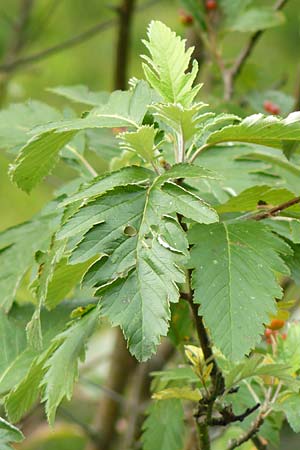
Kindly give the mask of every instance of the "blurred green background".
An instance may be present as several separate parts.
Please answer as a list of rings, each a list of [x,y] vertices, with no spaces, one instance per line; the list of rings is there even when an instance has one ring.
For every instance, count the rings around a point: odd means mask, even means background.
[[[13,74],[6,87],[6,94],[0,106],[4,108],[11,103],[24,101],[28,99],[38,99],[63,109],[68,102],[46,90],[55,86],[83,84],[96,91],[113,90],[113,74],[115,61],[116,27],[111,28],[78,45],[33,64],[22,66]],[[266,91],[270,89],[278,88],[290,98],[294,97],[300,73],[300,0],[290,0],[285,9],[286,21],[282,26],[266,31],[238,80],[237,85],[237,101],[241,106],[251,91]],[[114,7],[120,3],[116,0],[35,0],[33,14],[26,33],[26,45],[19,56],[26,56],[59,43],[89,28],[94,25],[115,17]],[[73,412],[80,412],[81,419],[85,422],[89,422],[94,413],[100,390],[89,381],[88,385],[82,384],[76,390],[72,407],[66,406],[60,409],[60,414],[55,429],[51,431],[42,421],[43,415],[41,407],[36,413],[32,424],[30,416],[26,420],[26,429],[29,439],[19,447],[25,450],[82,450],[86,444],[86,439],[82,430],[74,421]],[[10,157],[0,152],[0,205],[1,211],[0,230],[27,220],[42,207],[64,180],[70,179],[75,174],[61,162],[51,176],[28,196],[11,183],[7,174]],[[184,36],[189,34],[190,30],[180,23],[178,11],[181,6],[179,1],[171,0],[162,0],[134,15],[134,19],[130,61],[129,76],[142,77],[140,55],[144,51],[141,40],[145,35],[147,26],[151,19],[159,19]],[[20,0],[0,0],[0,66],[4,59],[19,12]],[[213,63],[207,61],[201,69],[201,81],[206,83],[201,93],[201,100],[208,101],[216,108],[228,108],[220,99],[221,89],[219,75]],[[231,33],[224,40],[224,54],[228,60],[233,59],[247,38],[247,34]],[[286,426],[283,435],[282,449],[300,449],[300,438],[292,434]],[[107,361],[97,347],[97,362],[103,357],[94,375],[97,382],[104,376]],[[259,101],[263,101],[263,94],[256,103],[254,95],[244,108],[245,113],[259,112]],[[111,334],[108,338],[105,333],[110,333],[107,329],[101,337],[102,346],[108,353],[111,347]],[[92,350],[87,357],[86,367],[95,368],[95,357]],[[256,0],[257,5],[273,4],[268,0]],[[41,416],[41,425],[36,429],[36,414]],[[143,5],[146,0],[139,0],[138,6]],[[106,168],[104,163],[100,170]]]

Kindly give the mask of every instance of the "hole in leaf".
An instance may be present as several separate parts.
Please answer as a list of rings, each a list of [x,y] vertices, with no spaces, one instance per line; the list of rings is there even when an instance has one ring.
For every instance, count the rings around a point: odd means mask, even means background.
[[[127,237],[132,237],[136,235],[137,233],[137,232],[136,228],[130,225],[127,225],[124,229],[123,231],[125,235],[129,236]]]

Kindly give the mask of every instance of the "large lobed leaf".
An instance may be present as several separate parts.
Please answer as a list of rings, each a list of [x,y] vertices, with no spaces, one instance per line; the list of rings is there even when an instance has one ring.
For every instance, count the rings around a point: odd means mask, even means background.
[[[109,317],[113,325],[120,325],[128,341],[130,351],[140,360],[148,359],[155,350],[161,335],[166,335],[170,316],[169,303],[178,301],[179,296],[177,284],[185,281],[184,273],[181,268],[188,248],[184,233],[175,218],[174,213],[178,213],[188,218],[204,223],[212,223],[218,219],[214,210],[194,194],[176,184],[168,179],[181,177],[185,174],[189,176],[212,176],[208,171],[191,166],[180,164],[145,186],[139,185],[119,186],[93,199],[77,211],[62,228],[58,237],[62,239],[70,238],[77,242],[69,261],[78,264],[97,256],[98,260],[90,268],[83,281],[88,286],[97,288],[96,295],[102,296],[102,312]]]
[[[290,248],[279,238],[273,234],[262,223],[247,221],[242,222],[217,224],[208,226],[196,225],[189,231],[189,242],[193,244],[190,267],[194,269],[193,274],[193,287],[195,291],[194,302],[201,305],[198,312],[203,316],[206,325],[209,329],[215,344],[229,359],[238,360],[254,346],[263,332],[263,323],[268,323],[270,313],[276,312],[274,298],[280,298],[282,294],[280,286],[276,283],[275,272],[288,273],[288,269],[279,255],[290,253]]]

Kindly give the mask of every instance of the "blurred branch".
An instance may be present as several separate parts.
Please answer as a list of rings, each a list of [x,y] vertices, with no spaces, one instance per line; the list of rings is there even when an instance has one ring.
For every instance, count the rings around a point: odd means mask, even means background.
[[[91,28],[60,43],[30,55],[18,58],[0,65],[0,72],[6,73],[10,73],[15,71],[21,67],[43,60],[49,57],[59,53],[65,50],[76,46],[81,44],[86,41],[92,38],[98,34],[105,31],[118,24],[118,19],[112,19],[97,24],[92,27]],[[156,4],[160,0],[150,0],[136,9],[138,11],[142,11]]]
[[[296,111],[300,110],[300,67],[299,65],[296,77],[295,97],[295,101],[294,105],[293,110]]]
[[[34,0],[20,0],[19,9],[19,16],[16,22],[14,22],[12,28],[13,31],[10,43],[8,45],[4,58],[4,66],[13,63],[17,58],[22,49],[24,48],[27,42],[26,35],[27,28],[29,23],[34,3]],[[0,68],[0,105],[5,97],[7,85],[9,81],[9,72],[3,71],[2,72]],[[1,72],[3,73],[1,77]]]
[[[256,45],[266,30],[259,30],[252,35],[247,43],[238,56],[231,68],[223,72],[224,86],[224,97],[227,101],[231,99],[234,91],[234,83],[236,79],[242,70],[247,60],[252,53]],[[278,0],[274,6],[275,11],[280,11],[286,4],[288,0]]]
[[[129,60],[130,42],[132,22],[136,1],[137,0],[122,0],[120,5],[117,9],[117,11],[119,22],[117,42],[116,60],[115,67],[115,73],[114,88],[116,89],[125,90],[127,83],[127,75]]]

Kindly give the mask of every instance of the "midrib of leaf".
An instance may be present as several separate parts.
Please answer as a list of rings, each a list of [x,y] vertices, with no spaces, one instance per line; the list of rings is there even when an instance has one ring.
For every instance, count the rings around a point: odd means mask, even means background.
[[[136,128],[138,128],[138,124],[134,121],[124,116],[113,114],[96,114],[98,113],[94,114],[90,117],[101,117],[110,118],[119,119],[128,122],[128,124],[133,126]],[[88,116],[87,119],[89,118]]]
[[[226,223],[223,223],[226,236],[227,245],[228,263],[228,280],[229,278],[228,287],[230,303],[229,314],[230,320],[230,324],[231,334],[233,329],[232,310],[232,284],[231,267],[232,263],[231,256],[230,239],[228,229]],[[231,346],[230,350],[232,354],[233,349],[232,345],[233,341],[233,336],[232,334],[231,341]]]

